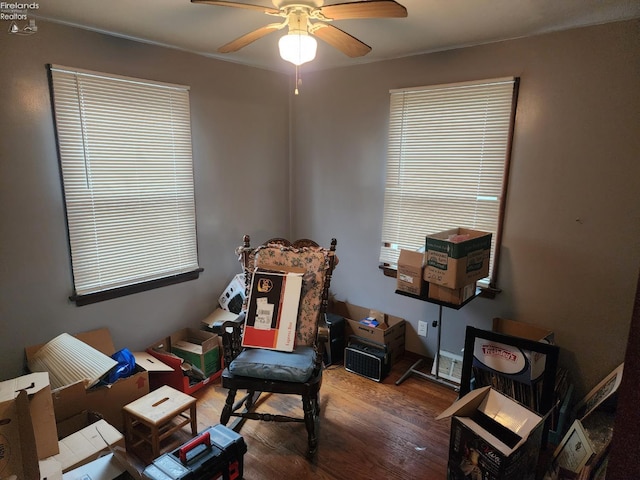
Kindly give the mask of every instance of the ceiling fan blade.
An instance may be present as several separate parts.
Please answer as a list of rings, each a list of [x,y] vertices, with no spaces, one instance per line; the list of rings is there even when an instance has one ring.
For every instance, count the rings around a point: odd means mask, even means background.
[[[202,0],[191,0],[192,3],[199,4],[205,4],[217,6],[222,6],[255,10],[258,10],[264,13],[276,15],[280,13],[279,9],[257,5],[247,4],[228,1]]]
[[[371,47],[345,32],[332,25],[321,23],[316,23],[311,30],[311,33],[323,40],[349,57],[358,57],[363,56],[371,51]]]
[[[270,33],[274,31],[282,29],[287,23],[273,23],[275,24],[270,24],[253,31],[238,38],[224,45],[216,50],[220,53],[229,53],[234,52],[244,47]]]
[[[405,7],[398,3],[392,0],[372,0],[370,1],[362,1],[323,6],[319,8],[321,14],[327,18],[333,20],[353,19],[364,18],[387,18],[396,17],[398,18],[407,16],[407,11]]]

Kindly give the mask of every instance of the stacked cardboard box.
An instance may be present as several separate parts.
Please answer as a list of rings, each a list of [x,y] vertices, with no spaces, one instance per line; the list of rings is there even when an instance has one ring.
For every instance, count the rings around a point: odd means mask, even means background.
[[[455,289],[463,287],[487,276],[489,271],[489,263],[492,233],[485,232],[463,228],[457,228],[426,236],[426,266],[424,276],[428,282]]]
[[[428,298],[437,302],[455,305],[461,305],[476,295],[476,282],[488,275],[492,233],[462,228],[456,228],[426,236],[425,267],[423,277],[428,283]]]
[[[404,292],[412,295],[421,296],[426,292],[427,286],[424,279],[425,255],[424,251],[416,251],[401,249],[397,265],[397,291]]]

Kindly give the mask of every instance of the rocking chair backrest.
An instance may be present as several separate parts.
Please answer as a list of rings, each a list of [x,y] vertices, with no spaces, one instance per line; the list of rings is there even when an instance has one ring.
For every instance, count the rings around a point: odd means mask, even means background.
[[[335,252],[335,240],[333,240],[330,249],[323,248],[311,241],[299,241],[292,244],[282,239],[275,239],[260,246],[240,257],[244,269],[247,286],[251,286],[251,277],[255,268],[264,267],[288,267],[303,268],[306,272],[303,277],[303,283],[298,320],[296,328],[296,344],[300,346],[305,345],[314,345],[316,341],[320,316],[326,312],[328,300],[329,287],[334,266],[336,261]]]

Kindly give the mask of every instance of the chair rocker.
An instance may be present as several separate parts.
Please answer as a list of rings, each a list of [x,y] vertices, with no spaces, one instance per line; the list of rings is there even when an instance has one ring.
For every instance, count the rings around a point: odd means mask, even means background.
[[[300,422],[305,424],[308,438],[308,455],[313,455],[317,450],[320,408],[319,393],[322,381],[324,343],[328,340],[328,331],[325,320],[332,272],[338,261],[335,254],[336,240],[332,239],[330,248],[323,248],[313,241],[305,239],[291,243],[283,238],[275,238],[255,248],[250,247],[250,237],[245,235],[242,246],[236,250],[245,275],[247,294],[243,311],[235,321],[216,322],[212,329],[222,337],[225,368],[221,377],[222,386],[229,390],[219,421],[226,426],[232,417],[236,417],[231,428],[238,433],[246,420],[254,420],[282,422]],[[242,335],[253,272],[257,268],[270,268],[275,267],[304,269],[303,280],[296,327],[296,344],[292,353],[267,349],[242,347]],[[262,393],[296,395],[301,396],[304,416],[296,417],[258,412],[259,398]],[[247,392],[237,403],[235,398],[238,390]]]

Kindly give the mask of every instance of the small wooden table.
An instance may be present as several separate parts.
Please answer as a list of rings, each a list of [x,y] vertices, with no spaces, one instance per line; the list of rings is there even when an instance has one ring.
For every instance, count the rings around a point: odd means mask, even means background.
[[[161,441],[186,425],[190,423],[192,436],[197,435],[196,405],[196,399],[173,388],[165,385],[128,404],[123,407],[123,415],[126,440],[133,448],[145,442],[150,444],[154,458],[159,455]]]

